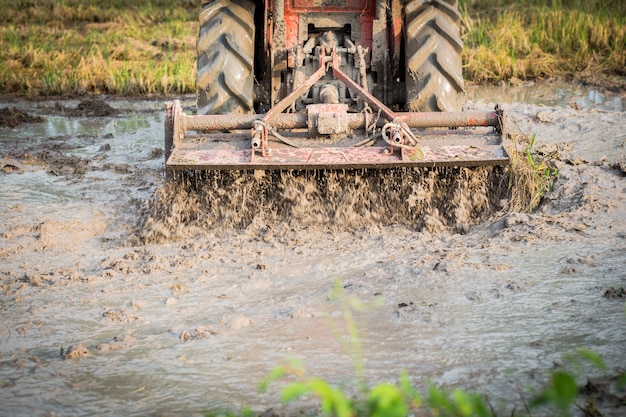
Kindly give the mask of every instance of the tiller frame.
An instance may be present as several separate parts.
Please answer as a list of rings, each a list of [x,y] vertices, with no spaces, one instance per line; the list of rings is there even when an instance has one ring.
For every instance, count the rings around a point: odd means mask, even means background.
[[[268,170],[305,169],[379,168],[399,166],[465,166],[508,165],[509,157],[501,143],[505,122],[505,112],[498,106],[491,112],[394,112],[340,70],[340,58],[334,47],[327,56],[322,45],[318,70],[264,114],[229,114],[189,116],[184,113],[179,100],[165,103],[165,154],[167,171],[259,169]],[[324,103],[307,105],[307,113],[283,113],[289,108],[318,81],[328,73],[330,68],[334,77],[359,96],[374,111],[348,114],[346,104],[341,104],[332,90],[320,93]],[[367,138],[349,146],[324,146],[325,138],[317,141],[310,136],[338,137],[350,134],[355,130],[362,130]],[[227,142],[237,138],[249,144],[243,148],[223,149],[207,148],[204,143],[218,141]],[[307,146],[301,146],[296,139],[285,138],[278,130],[308,129]],[[381,128],[378,135],[367,137],[367,132]],[[275,137],[280,143],[270,146],[270,136]],[[250,132],[247,140],[240,132],[248,128]],[[450,128],[420,131],[419,139],[414,129],[428,129]],[[483,128],[483,130],[462,130],[458,128]],[[188,135],[189,131],[201,132],[194,135]]]

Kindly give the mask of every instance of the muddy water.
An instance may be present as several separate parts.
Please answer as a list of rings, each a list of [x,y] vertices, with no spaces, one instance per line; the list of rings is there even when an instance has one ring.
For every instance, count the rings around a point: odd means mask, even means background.
[[[592,87],[560,81],[554,81],[547,83],[528,81],[515,84],[505,83],[487,86],[467,86],[466,99],[473,101],[490,101],[512,103],[526,103],[535,105],[555,107],[567,107],[584,110],[604,110],[621,112],[626,109],[624,102],[626,98],[623,94],[620,94],[597,87]]]
[[[301,206],[289,206],[297,221],[277,214],[285,204],[273,206],[270,212],[244,217],[240,199],[219,212],[250,220],[233,225],[220,220],[210,198],[186,189],[181,195],[162,188],[162,116],[157,102],[109,101],[121,114],[114,117],[67,117],[55,112],[54,103],[9,103],[46,118],[46,123],[1,129],[0,302],[0,415],[199,415],[204,411],[250,405],[255,411],[288,410],[278,402],[278,386],[259,394],[257,385],[273,367],[294,357],[302,361],[308,373],[352,388],[357,375],[352,359],[339,342],[347,339],[342,308],[355,298],[371,304],[354,318],[360,329],[364,370],[368,383],[395,381],[403,368],[420,389],[429,381],[486,393],[500,414],[509,415],[515,403],[522,410],[521,391],[527,396],[544,382],[554,363],[567,364],[563,356],[582,346],[601,354],[613,374],[626,366],[626,315],[619,289],[626,287],[625,112],[614,109],[569,106],[571,96],[557,103],[517,103],[513,96],[506,105],[515,127],[526,133],[537,132],[537,149],[559,153],[561,172],[557,185],[534,214],[512,213],[496,198],[474,198],[480,221],[466,221],[461,202],[470,200],[466,194],[482,194],[481,188],[463,189],[451,216],[436,209],[442,204],[422,197],[438,190],[419,186],[402,208],[427,200],[421,211],[428,221],[404,215],[389,223],[361,204],[363,188],[352,188],[349,197],[333,190],[334,210],[307,207],[302,201],[314,202],[307,180],[285,180],[283,200],[297,200]],[[490,100],[476,94],[468,104],[469,108],[491,108]],[[342,290],[339,303],[328,297],[339,280]],[[625,409],[606,408],[606,415],[622,415]],[[349,222],[350,206],[359,214],[358,221]],[[344,211],[331,222],[322,216]],[[598,371],[585,367],[584,375],[599,375]],[[355,204],[336,203],[338,195]]]

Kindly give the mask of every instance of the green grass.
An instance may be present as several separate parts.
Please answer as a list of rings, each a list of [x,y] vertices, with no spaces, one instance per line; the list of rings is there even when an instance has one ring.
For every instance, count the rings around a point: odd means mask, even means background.
[[[556,164],[557,156],[556,152],[545,154],[539,152],[534,147],[537,134],[527,135],[521,132],[510,134],[510,140],[506,146],[511,162],[509,174],[509,182],[512,193],[509,202],[511,211],[518,212],[531,212],[537,208],[545,195],[551,191],[559,176],[560,169]]]
[[[464,51],[465,77],[476,82],[561,76],[584,76],[626,77],[626,3],[621,0],[570,0],[538,1],[469,0],[461,3],[465,47]]]
[[[198,29],[197,18],[201,2],[197,0],[0,0],[0,94],[13,94],[30,96],[75,95],[98,93],[130,95],[191,93],[195,90],[195,41]],[[478,82],[549,77],[599,77],[617,78],[624,87],[626,82],[626,2],[619,0],[600,1],[596,0],[465,0],[458,3],[463,15],[464,61],[464,75],[467,80]]]
[[[76,95],[95,93],[130,95],[183,93],[193,91],[195,79],[195,38],[197,30],[197,14],[199,7],[190,1],[151,1],[133,2],[124,0],[84,1],[71,0],[51,1],[0,1],[3,14],[0,18],[0,91],[5,94],[16,94],[32,96],[51,95]]]

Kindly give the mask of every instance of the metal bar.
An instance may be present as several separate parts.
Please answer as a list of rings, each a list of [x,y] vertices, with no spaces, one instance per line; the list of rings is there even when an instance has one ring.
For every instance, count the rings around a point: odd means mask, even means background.
[[[379,110],[383,116],[389,121],[394,120],[396,116],[394,112],[372,95],[355,82],[340,70],[337,55],[335,49],[333,49],[332,58],[333,75],[345,84],[350,89],[359,95],[362,99],[370,104],[375,110]]]
[[[424,145],[422,149],[424,155],[420,158],[415,158],[405,151],[401,152],[389,153],[387,147],[346,147],[324,148],[274,148],[267,157],[251,159],[252,150],[184,150],[175,149],[167,163],[167,170],[223,170],[256,169],[282,170],[299,169],[385,168],[390,167],[481,166],[505,165],[509,163],[509,157],[501,145],[485,145],[478,147],[469,145],[457,146],[436,146]]]
[[[262,115],[256,114],[226,114],[224,115],[214,115],[186,116],[187,120],[186,126],[188,130],[202,131],[248,129],[252,128],[255,121],[259,120]],[[272,126],[278,129],[289,129],[302,128],[306,127],[308,118],[307,114],[301,113],[279,113],[272,121]]]
[[[290,94],[275,105],[264,115],[263,120],[267,122],[272,122],[277,115],[281,113],[307,91],[322,77],[325,75],[326,71],[324,61],[323,47],[322,49],[322,54],[320,58],[320,66],[317,71],[310,76],[307,80],[290,93]]]
[[[484,126],[498,126],[499,114],[495,111],[487,112],[471,111],[473,112],[427,112],[393,113],[400,122],[406,123],[410,128],[430,128],[439,127],[446,128]],[[212,115],[189,116],[179,113],[176,117],[184,117],[186,131],[212,131],[246,129],[252,128],[255,121],[259,119],[259,115],[252,114]],[[304,113],[279,113],[272,121],[272,126],[278,129],[308,128],[308,116]],[[347,121],[349,129],[361,129],[371,124],[376,118],[376,114],[366,113],[347,113]],[[378,121],[379,126],[383,125],[385,121]]]
[[[446,127],[451,128],[455,127],[498,126],[500,118],[500,115],[495,111],[485,112],[473,111],[471,112],[411,112],[403,113],[401,112],[395,113],[398,121],[406,123],[410,128],[423,128]]]

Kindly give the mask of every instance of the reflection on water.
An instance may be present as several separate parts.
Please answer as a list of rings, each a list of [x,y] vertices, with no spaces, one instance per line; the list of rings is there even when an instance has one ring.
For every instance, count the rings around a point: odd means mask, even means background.
[[[2,185],[2,195],[0,202],[10,207],[16,204],[23,205],[32,205],[44,207],[49,204],[65,204],[79,198],[76,192],[52,175],[44,171],[27,171],[21,174],[13,175],[8,181],[4,181]]]
[[[610,92],[601,92],[597,88],[562,82],[552,82],[548,83],[536,82],[526,82],[516,85],[503,84],[490,86],[466,86],[466,98],[473,101],[479,101],[505,103],[523,103],[527,104],[586,109],[599,109],[619,112],[624,111],[623,99],[620,95]]]

